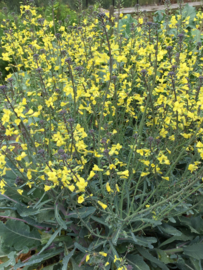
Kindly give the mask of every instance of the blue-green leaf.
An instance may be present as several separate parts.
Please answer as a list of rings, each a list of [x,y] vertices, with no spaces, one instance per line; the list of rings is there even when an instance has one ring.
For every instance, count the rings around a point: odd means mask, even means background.
[[[62,270],[68,270],[68,267],[67,269],[69,261],[74,254],[75,250],[74,248],[69,254],[64,257],[62,263],[63,265]]]

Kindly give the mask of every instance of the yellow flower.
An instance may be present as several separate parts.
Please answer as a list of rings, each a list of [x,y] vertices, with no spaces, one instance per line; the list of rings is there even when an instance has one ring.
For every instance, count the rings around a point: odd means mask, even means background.
[[[142,172],[141,175],[141,177],[146,176],[151,173],[149,172]]]
[[[139,18],[138,20],[139,24],[143,24],[143,18]]]
[[[17,192],[21,195],[22,195],[23,191],[24,190],[18,189],[17,188]]]
[[[85,192],[85,189],[88,184],[89,183],[85,182],[86,181],[82,178],[81,177],[80,182],[79,180],[76,184],[79,189],[79,191],[83,192],[84,190]]]
[[[86,179],[89,180],[94,177],[95,174],[94,171],[91,171],[88,178]]]
[[[84,202],[84,195],[82,195],[78,197],[78,203],[80,204]]]
[[[196,170],[197,169],[199,168],[195,165],[193,164],[191,164],[188,166],[188,170],[192,172]]]
[[[75,189],[75,187],[72,183],[72,185],[69,185],[68,187],[71,191],[72,193]]]
[[[45,185],[44,188],[45,192],[46,192],[52,188],[52,186]]]
[[[117,261],[122,261],[122,259],[121,258],[117,258],[116,254],[114,257],[114,263]]]
[[[170,135],[172,136],[169,136],[169,139],[173,141],[175,140],[175,136],[174,135]]]
[[[2,190],[5,185],[5,183],[3,179],[1,182],[0,180],[0,187]]]
[[[113,191],[110,186],[109,182],[106,183],[106,188],[109,193],[113,192]]]
[[[92,170],[97,171],[103,171],[103,169],[100,169],[95,163],[94,166]]]
[[[27,182],[26,186],[27,184],[29,187],[30,188],[33,186],[31,185],[35,183],[33,182]]]
[[[121,172],[117,172],[117,175],[121,175],[124,176],[129,177],[129,171],[127,170]]]
[[[100,201],[98,201],[98,204],[104,209],[108,208],[107,207],[107,205],[106,205]]]
[[[99,254],[105,257],[107,256],[107,253],[103,252],[99,252]]]
[[[169,181],[169,177],[161,177],[164,179],[168,181]]]
[[[116,184],[116,188],[119,193],[120,191],[119,186]]]
[[[86,257],[86,262],[88,262],[90,258],[90,257],[89,253]]]

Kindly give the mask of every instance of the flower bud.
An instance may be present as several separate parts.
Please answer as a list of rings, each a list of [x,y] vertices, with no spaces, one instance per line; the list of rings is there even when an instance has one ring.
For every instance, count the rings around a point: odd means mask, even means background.
[[[148,70],[145,69],[141,70],[141,72],[143,75],[144,77],[147,73],[147,71]]]

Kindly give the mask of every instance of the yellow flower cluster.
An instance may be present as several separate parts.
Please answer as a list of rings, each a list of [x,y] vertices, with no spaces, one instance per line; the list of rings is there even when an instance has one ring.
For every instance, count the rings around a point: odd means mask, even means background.
[[[158,32],[158,41],[156,45],[149,40],[143,27],[144,23],[143,19],[139,18],[139,34],[117,40],[117,24],[104,42],[104,34],[99,27],[99,20],[92,18],[89,23],[84,22],[83,29],[58,27],[59,33],[52,34],[53,24],[45,20],[39,23],[40,16],[32,6],[25,6],[20,9],[25,19],[24,31],[14,24],[6,26],[15,29],[14,33],[7,31],[2,41],[4,52],[1,59],[9,62],[10,71],[18,70],[17,74],[12,72],[6,78],[8,85],[12,81],[13,91],[2,90],[1,94],[5,100],[5,106],[1,120],[5,128],[5,136],[15,136],[19,146],[17,149],[5,143],[1,148],[0,157],[1,193],[5,193],[5,176],[6,159],[14,159],[18,175],[22,176],[29,187],[41,187],[47,192],[52,191],[56,188],[78,193],[77,202],[80,204],[91,199],[88,183],[97,178],[103,196],[114,197],[123,190],[125,184],[133,179],[154,178],[170,182],[173,170],[178,161],[196,149],[198,154],[188,167],[186,174],[198,172],[203,154],[202,134],[203,88],[202,70],[203,58],[198,56],[203,48],[191,50],[183,38],[181,48],[174,35],[168,35],[162,24],[162,32]],[[109,207],[98,192],[92,195],[98,196],[97,202],[105,212]],[[180,18],[172,16],[169,27],[175,29]],[[24,13],[28,8],[31,12],[31,18]],[[30,31],[31,24],[35,26],[35,31]],[[137,136],[125,135],[137,132]],[[22,189],[17,189],[18,193],[22,195]],[[184,38],[189,38],[185,30]],[[15,59],[15,66],[10,62]],[[198,12],[197,20],[201,19]],[[104,28],[109,31],[110,26]],[[188,24],[188,19],[183,23]]]

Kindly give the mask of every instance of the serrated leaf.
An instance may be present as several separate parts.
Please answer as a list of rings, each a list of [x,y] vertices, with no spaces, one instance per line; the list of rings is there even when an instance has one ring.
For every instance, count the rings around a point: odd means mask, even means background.
[[[10,250],[13,248],[18,251],[22,249],[26,246],[30,247],[37,246],[40,244],[40,236],[39,232],[35,229],[34,228],[31,232],[30,227],[23,222],[19,221],[12,220],[8,220],[5,224],[2,222],[0,222],[0,235],[2,236],[3,242],[2,247],[5,251],[5,249]]]
[[[133,270],[150,270],[149,266],[146,264],[141,256],[137,254],[135,255],[130,255],[132,254],[128,255],[127,256],[127,260],[129,263],[129,264],[133,266]]]
[[[74,254],[75,250],[74,248],[69,254],[64,257],[62,263],[63,265],[62,270],[66,270],[69,268],[67,268],[69,261]]]
[[[203,254],[202,249],[203,251],[203,243],[198,243],[196,244],[190,245],[186,247],[183,247],[184,252],[183,252],[184,254],[194,258],[194,259],[201,260],[203,259]]]
[[[147,237],[135,236],[131,231],[132,238],[135,244],[141,246],[147,247],[151,249],[155,247],[151,244],[153,243],[156,243],[157,241],[158,240],[154,237]]]
[[[167,266],[162,262],[160,261],[155,257],[150,254],[145,248],[141,247],[137,248],[138,252],[145,258],[150,261],[154,263],[158,266],[163,270],[169,270]]]
[[[74,211],[69,213],[69,218],[81,218],[83,219],[94,213],[96,210],[96,208],[94,207],[83,207],[77,210],[79,211],[76,212]]]
[[[164,223],[160,226],[158,226],[158,229],[163,233],[170,235],[177,236],[181,236],[182,234],[182,232],[178,230],[174,227],[168,224]]]

